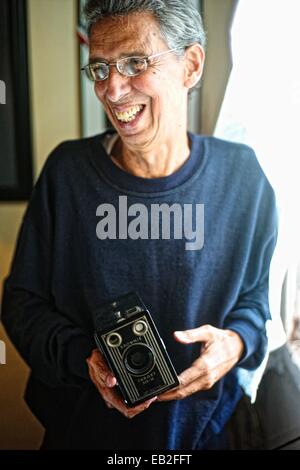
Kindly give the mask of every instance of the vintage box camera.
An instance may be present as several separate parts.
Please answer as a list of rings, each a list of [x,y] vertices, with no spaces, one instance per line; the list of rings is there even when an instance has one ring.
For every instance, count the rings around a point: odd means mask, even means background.
[[[134,406],[154,396],[179,385],[177,375],[163,343],[149,312],[138,295],[134,293],[129,293],[105,305],[96,311],[97,327],[95,334],[96,344],[106,359],[108,364],[115,375],[121,392],[127,405]]]

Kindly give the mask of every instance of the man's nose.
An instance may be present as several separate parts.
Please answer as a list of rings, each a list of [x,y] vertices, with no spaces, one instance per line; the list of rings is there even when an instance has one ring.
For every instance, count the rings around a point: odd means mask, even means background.
[[[109,76],[106,80],[106,87],[105,94],[109,101],[116,102],[120,100],[121,98],[129,93],[131,89],[130,81],[130,77],[125,76],[119,73],[116,66],[110,66]]]

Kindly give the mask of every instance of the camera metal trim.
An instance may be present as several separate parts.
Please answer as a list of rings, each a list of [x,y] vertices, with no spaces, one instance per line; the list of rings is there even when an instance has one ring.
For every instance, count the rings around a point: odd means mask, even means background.
[[[104,356],[117,379],[118,385],[127,406],[134,406],[150,398],[179,385],[177,374],[167,352],[163,341],[158,332],[150,313],[136,293],[130,293],[115,300],[105,305],[97,312],[99,320],[97,329],[94,336],[97,345]],[[132,373],[126,366],[124,357],[127,351],[137,345],[145,345],[153,355],[153,364],[140,373]],[[139,331],[133,325],[144,325],[144,330]],[[116,342],[106,340],[112,336],[120,339]]]

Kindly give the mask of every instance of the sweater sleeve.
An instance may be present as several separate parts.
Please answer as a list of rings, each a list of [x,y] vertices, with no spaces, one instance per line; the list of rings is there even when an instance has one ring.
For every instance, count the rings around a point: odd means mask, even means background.
[[[244,354],[237,365],[247,369],[255,369],[260,365],[264,358],[267,351],[266,321],[271,318],[269,307],[268,295],[269,287],[269,269],[277,238],[277,212],[274,193],[266,179],[259,192],[257,199],[256,211],[252,215],[252,226],[254,227],[249,244],[249,256],[242,282],[242,288],[240,292],[236,303],[225,319],[224,327],[238,333],[243,341],[244,345]]]
[[[48,174],[50,158],[46,164],[34,189],[22,222],[10,274],[4,284],[2,308],[2,321],[9,336],[19,352],[32,370],[33,374],[40,380],[50,386],[69,385],[79,385],[88,378],[86,360],[94,346],[89,334],[85,331],[63,312],[58,311],[51,290],[51,272],[53,260],[53,242],[55,223],[52,213],[52,201],[53,189]]]

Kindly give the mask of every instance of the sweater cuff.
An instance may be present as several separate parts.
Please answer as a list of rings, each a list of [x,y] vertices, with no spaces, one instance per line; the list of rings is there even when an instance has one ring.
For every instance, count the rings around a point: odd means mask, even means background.
[[[95,344],[87,336],[82,335],[76,336],[71,339],[68,345],[66,358],[67,362],[67,369],[71,375],[82,379],[89,380],[89,374],[87,365],[86,360],[90,355],[93,349],[95,349]]]
[[[254,327],[248,323],[244,321],[235,320],[226,324],[226,328],[235,332],[239,335],[242,340],[244,344],[244,351],[242,356],[236,366],[241,367],[248,369],[256,369],[260,365],[264,358],[267,350],[267,340],[265,335]]]

